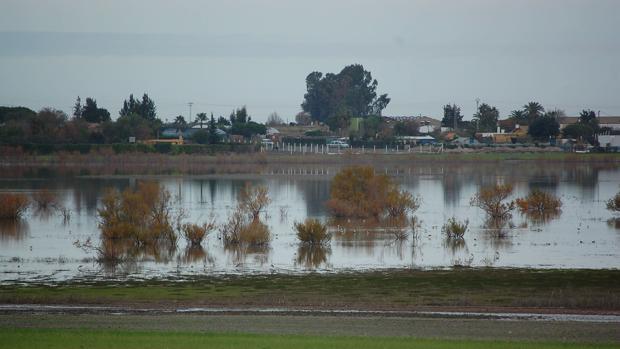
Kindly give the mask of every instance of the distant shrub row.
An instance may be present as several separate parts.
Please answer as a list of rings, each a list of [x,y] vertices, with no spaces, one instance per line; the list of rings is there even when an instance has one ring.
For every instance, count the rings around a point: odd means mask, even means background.
[[[105,144],[42,144],[26,143],[17,145],[4,145],[3,148],[7,148],[2,152],[11,154],[22,153],[38,155],[46,155],[59,152],[77,152],[83,154],[105,151],[112,151],[117,154],[128,153],[153,153],[176,154],[212,154],[224,152],[243,153],[249,153],[257,150],[257,146],[252,144],[237,144],[233,143],[213,144],[192,144],[176,145],[164,143],[152,145],[137,143],[133,144],[127,143]]]

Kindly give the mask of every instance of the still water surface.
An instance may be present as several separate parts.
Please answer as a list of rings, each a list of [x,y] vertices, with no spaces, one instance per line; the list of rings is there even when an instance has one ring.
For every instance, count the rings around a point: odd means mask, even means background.
[[[524,162],[507,162],[502,164],[428,165],[420,166],[376,167],[377,171],[391,174],[407,190],[422,197],[422,205],[415,215],[422,221],[417,235],[410,234],[405,241],[397,241],[392,233],[355,227],[346,231],[334,225],[334,236],[328,248],[310,249],[298,245],[292,225],[310,216],[326,221],[329,217],[323,204],[329,197],[330,180],[337,171],[337,167],[282,167],[261,169],[259,174],[187,176],[56,176],[52,174],[0,177],[0,191],[31,193],[45,188],[58,194],[60,203],[72,211],[71,219],[66,221],[56,212],[30,209],[26,217],[18,223],[0,222],[0,282],[50,281],[71,279],[112,278],[190,277],[197,274],[250,273],[365,270],[369,269],[447,267],[454,265],[548,268],[620,268],[620,219],[605,209],[605,202],[620,189],[620,167],[601,164],[551,164]],[[270,226],[273,238],[269,248],[249,250],[226,249],[215,231],[211,233],[201,249],[187,249],[183,240],[179,240],[177,248],[160,251],[142,251],[135,260],[115,266],[100,265],[93,261],[93,253],[74,247],[74,240],[99,242],[97,210],[105,188],[114,187],[122,190],[146,179],[158,181],[168,189],[189,214],[188,222],[200,222],[214,219],[221,224],[234,207],[238,191],[248,182],[267,186],[273,200],[261,220]],[[515,212],[511,221],[500,233],[486,226],[483,211],[469,206],[470,197],[482,186],[497,183],[512,183],[515,188],[514,197],[523,196],[535,187],[555,193],[564,201],[561,215],[546,221],[532,219]],[[469,219],[470,227],[462,244],[447,243],[440,230],[444,222],[452,216],[462,220]]]

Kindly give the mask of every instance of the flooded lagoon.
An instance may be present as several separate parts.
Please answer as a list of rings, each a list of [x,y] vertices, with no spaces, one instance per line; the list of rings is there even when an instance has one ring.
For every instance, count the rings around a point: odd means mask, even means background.
[[[620,268],[620,218],[605,209],[605,202],[620,189],[620,166],[597,163],[562,164],[516,161],[500,163],[375,167],[376,171],[393,176],[403,188],[422,198],[422,204],[416,213],[419,223],[415,233],[408,226],[406,239],[397,239],[392,228],[337,221],[330,226],[334,238],[327,247],[306,247],[298,243],[292,224],[312,216],[328,222],[329,216],[324,204],[329,198],[331,177],[338,171],[338,166],[276,166],[257,169],[258,173],[223,175],[159,176],[124,175],[112,176],[75,175],[55,175],[54,170],[5,175],[0,179],[0,191],[31,193],[46,189],[57,194],[59,204],[72,212],[68,221],[55,210],[38,210],[31,207],[22,221],[0,221],[0,279],[3,283],[108,278],[184,278],[202,274],[287,272],[291,273],[356,271],[398,268],[422,268],[449,267],[454,265],[541,268]],[[214,230],[200,248],[188,248],[181,238],[176,246],[136,250],[131,261],[115,265],[100,265],[94,259],[94,253],[76,247],[73,242],[90,240],[100,244],[97,211],[106,188],[114,187],[120,190],[135,186],[141,180],[157,181],[171,191],[177,207],[183,207],[188,213],[187,221],[197,223],[215,219],[218,224],[223,223],[235,206],[238,191],[248,182],[267,186],[272,202],[260,219],[270,227],[273,239],[267,248],[226,248]],[[470,205],[470,199],[481,186],[498,183],[514,184],[513,198],[526,195],[531,189],[539,188],[559,196],[563,203],[561,215],[545,219],[523,216],[515,210],[512,220],[499,230],[485,224],[484,212]],[[462,243],[447,242],[441,231],[442,225],[452,216],[462,220],[469,219],[469,228]]]

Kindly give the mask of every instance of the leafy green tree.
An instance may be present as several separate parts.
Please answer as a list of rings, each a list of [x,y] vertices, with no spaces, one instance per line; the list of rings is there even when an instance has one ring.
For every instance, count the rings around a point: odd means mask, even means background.
[[[527,125],[528,123],[528,118],[527,113],[523,110],[512,110],[509,119],[513,120],[515,124],[523,125]]]
[[[463,118],[460,107],[455,104],[446,104],[443,108],[443,118],[440,124],[445,127],[449,127],[453,128],[456,126],[458,128]],[[454,122],[456,118],[456,123]]]
[[[248,123],[243,123],[237,122],[232,125],[231,130],[231,134],[238,135],[242,135],[245,137],[250,137],[257,134],[266,134],[266,126],[252,121],[246,122]]]
[[[359,64],[347,65],[339,74],[328,73],[324,75],[320,72],[311,72],[306,79],[307,92],[304,96],[304,100],[301,106],[304,111],[310,114],[313,120],[327,123],[333,129],[341,129],[348,126],[348,122],[351,117],[367,117],[371,115],[380,115],[382,110],[389,104],[390,100],[386,94],[377,96],[376,90],[378,84],[377,80],[372,78],[371,73],[367,71]]]
[[[562,133],[565,138],[571,138],[579,140],[583,142],[587,141],[588,142],[593,143],[595,140],[595,134],[593,129],[589,125],[580,123],[576,123],[566,126],[562,131]]]
[[[209,134],[206,130],[200,129],[193,134],[192,139],[195,143],[202,144],[210,143],[209,142],[209,138],[210,138]]]
[[[219,143],[220,140],[217,132],[217,128],[215,120],[212,114],[211,117],[209,121],[208,130],[208,139],[209,143],[214,144]]]
[[[78,96],[74,105],[73,110],[73,117],[77,119],[82,117],[83,108],[81,103],[81,99],[80,96]]]
[[[552,137],[556,137],[560,132],[560,127],[559,123],[555,117],[545,115],[534,120],[530,124],[528,130],[528,134],[535,139],[542,140],[547,140]]]
[[[196,122],[199,123],[201,129],[203,128],[204,122],[205,124],[208,118],[208,117],[206,113],[202,112],[203,113],[198,113],[196,116]]]
[[[9,121],[22,121],[26,122],[36,117],[36,112],[28,108],[24,107],[10,107],[0,106],[0,124]]]
[[[81,117],[86,121],[92,123],[100,123],[112,120],[111,119],[110,114],[106,109],[102,108],[98,108],[96,100],[92,98],[88,97],[85,102],[86,102],[81,112]]]
[[[529,103],[523,106],[524,111],[527,116],[528,122],[529,123],[530,123],[537,118],[542,116],[545,110],[543,106],[540,103],[536,102],[529,102]]]
[[[44,108],[38,112],[35,118],[31,120],[30,130],[31,134],[30,141],[43,144],[56,143],[60,143],[64,142],[63,134],[65,122],[67,121],[68,117],[63,111],[51,108]]]
[[[180,115],[175,118],[174,125],[176,127],[177,131],[184,131],[187,127],[187,123],[185,119],[182,115]]]
[[[479,107],[478,112],[474,116],[474,121],[477,122],[479,131],[484,132],[494,132],[496,129],[499,116],[499,112],[496,107],[492,107],[485,103],[482,103]]]
[[[231,124],[240,123],[245,123],[251,120],[251,117],[248,116],[247,110],[246,106],[243,106],[243,107],[233,110],[230,115],[230,120]]]
[[[580,114],[579,119],[579,123],[590,127],[595,134],[599,131],[599,123],[596,114],[593,110],[583,110]]]
[[[150,122],[138,114],[121,115],[115,122],[107,122],[103,124],[103,135],[106,142],[109,143],[128,142],[129,137],[135,137],[139,140],[149,139],[153,137],[155,127],[159,127],[160,126]]]
[[[227,119],[222,116],[219,116],[217,122],[217,126],[219,127],[230,126],[231,124],[231,122]]]
[[[403,121],[399,121],[394,124],[394,134],[398,136],[414,136],[419,135],[419,125],[416,121],[412,120],[407,120]]]
[[[147,94],[145,93],[140,100],[134,98],[132,93],[130,94],[129,99],[123,102],[123,106],[119,113],[121,117],[122,116],[127,116],[132,114],[136,114],[141,116],[149,121],[153,121],[157,119],[156,110],[155,104],[153,100],[149,98]]]

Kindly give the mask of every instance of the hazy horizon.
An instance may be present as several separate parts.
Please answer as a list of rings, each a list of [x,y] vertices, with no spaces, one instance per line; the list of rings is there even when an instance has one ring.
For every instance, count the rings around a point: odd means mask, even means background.
[[[620,31],[617,24],[620,2],[611,0],[586,1],[582,0],[512,1],[505,0],[447,1],[318,1],[307,3],[280,0],[262,1],[183,1],[177,4],[162,0],[104,1],[57,0],[53,2],[5,0],[0,5],[0,105],[21,105],[35,109],[49,106],[69,112],[77,96],[94,98],[115,117],[130,93],[139,96],[146,92],[155,101],[160,119],[188,114],[187,102],[193,102],[192,114],[203,112],[227,116],[232,109],[246,105],[254,120],[265,121],[269,113],[277,111],[283,119],[292,121],[303,99],[306,75],[313,71],[338,72],[347,64],[360,63],[379,81],[378,93],[387,93],[392,100],[383,115],[428,115],[441,118],[443,104],[457,103],[468,120],[474,112],[477,98],[499,108],[502,118],[529,101],[538,101],[548,109],[561,108],[569,115],[576,115],[583,109],[590,108],[604,115],[620,115]]]

